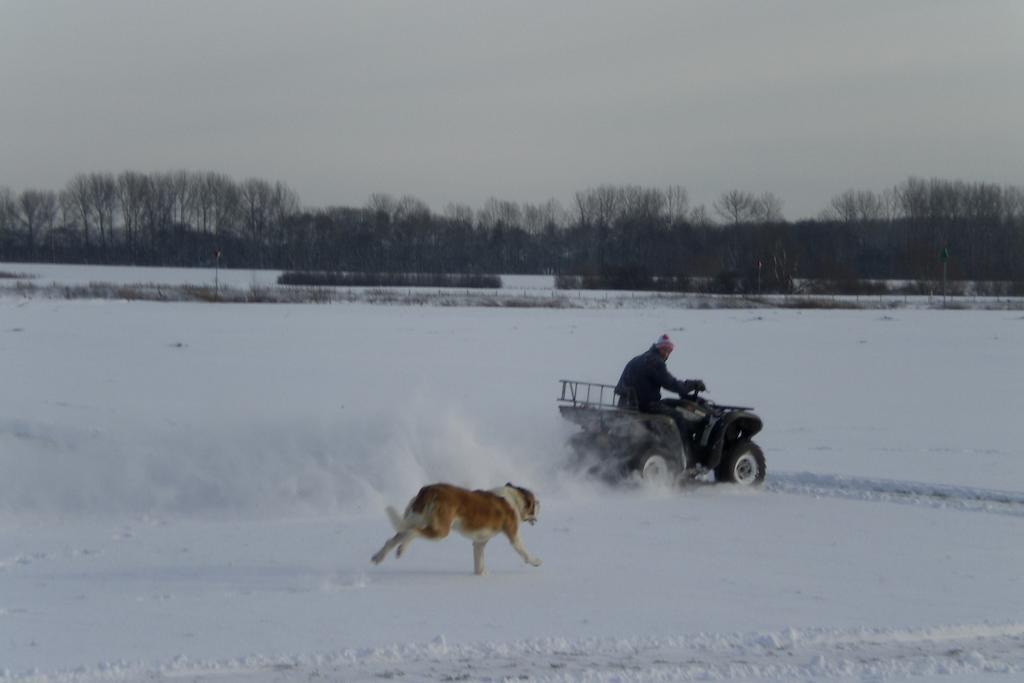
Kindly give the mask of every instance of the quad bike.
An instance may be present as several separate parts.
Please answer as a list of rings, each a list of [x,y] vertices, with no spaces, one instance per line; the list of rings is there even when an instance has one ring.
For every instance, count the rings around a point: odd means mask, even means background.
[[[558,399],[560,415],[582,428],[568,440],[576,463],[591,473],[613,482],[638,476],[642,479],[668,483],[682,483],[713,471],[715,481],[749,486],[761,484],[766,476],[766,462],[762,449],[750,439],[762,429],[762,420],[747,407],[719,405],[694,393],[667,402],[680,412],[689,428],[686,437],[682,436],[673,418],[667,415],[640,412],[628,396],[618,395],[612,385],[561,379],[561,394]]]

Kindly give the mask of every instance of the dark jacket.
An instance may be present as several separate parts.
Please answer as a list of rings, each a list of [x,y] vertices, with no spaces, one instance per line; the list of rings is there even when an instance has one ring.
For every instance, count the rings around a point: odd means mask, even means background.
[[[685,394],[692,390],[692,386],[674,377],[667,369],[666,364],[653,344],[649,350],[633,358],[627,363],[615,388],[615,392],[631,402],[634,394],[637,407],[645,412],[650,404],[661,401],[661,388],[681,394]]]

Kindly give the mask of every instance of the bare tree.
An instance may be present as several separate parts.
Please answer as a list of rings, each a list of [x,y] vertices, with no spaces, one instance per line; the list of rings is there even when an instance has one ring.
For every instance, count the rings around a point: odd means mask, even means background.
[[[175,224],[184,224],[189,223],[196,202],[197,186],[192,175],[186,171],[182,170],[169,174],[168,182],[171,198],[171,208],[170,223]]]
[[[952,181],[933,179],[929,184],[929,197],[930,201],[929,214],[933,221],[959,221],[965,216],[964,202],[967,192],[966,184],[961,181]]]
[[[666,201],[664,193],[658,189],[646,188],[639,186],[626,186],[619,189],[620,197],[618,218],[647,224],[651,226],[659,226],[665,213]]]
[[[603,185],[596,188],[591,188],[582,192],[577,192],[575,196],[579,217],[580,225],[601,225],[608,226],[612,225],[618,216],[622,205],[622,194],[619,189],[610,185]]]
[[[448,203],[444,209],[443,216],[450,221],[467,225],[472,225],[474,213],[472,207],[466,204],[456,203]]]
[[[239,197],[245,234],[249,242],[254,265],[258,267],[265,267],[270,247],[280,248],[284,239],[283,228],[287,216],[298,211],[299,203],[297,195],[283,183],[277,182],[271,186],[269,182],[251,177],[239,185]]]
[[[287,252],[288,236],[284,233],[289,217],[298,213],[300,205],[298,195],[284,183],[278,181],[274,184],[270,199],[269,216],[271,234],[275,249],[282,253]]]
[[[1004,191],[1000,186],[987,183],[978,183],[965,186],[965,196],[963,202],[963,210],[966,219],[973,224],[998,224],[1003,218],[1004,210]]]
[[[264,267],[270,225],[274,191],[272,186],[266,181],[254,178],[250,178],[240,183],[240,195],[244,228],[254,260],[254,264],[258,267]]]
[[[689,198],[687,190],[682,186],[674,185],[668,187],[665,192],[665,212],[669,220],[673,222],[678,221],[687,221],[690,215]]]
[[[524,204],[522,208],[523,216],[523,229],[532,234],[538,234],[546,229],[564,227],[566,223],[566,212],[559,202],[553,198],[540,205]]]
[[[57,195],[52,191],[27,189],[19,194],[15,202],[16,217],[25,234],[27,250],[30,255],[34,253],[38,235],[52,229],[58,213],[58,206]]]
[[[368,201],[366,207],[369,211],[386,218],[388,222],[393,222],[397,211],[398,203],[393,196],[387,193],[372,193]]]
[[[828,206],[819,214],[822,220],[839,222],[848,224],[884,220],[888,218],[890,211],[884,198],[870,191],[858,191],[851,189],[831,198]]]
[[[793,288],[793,279],[796,273],[796,265],[784,236],[778,236],[773,241],[768,255],[767,264],[770,273],[771,287],[777,292],[791,292]],[[758,264],[759,271],[762,265]]]
[[[919,178],[911,177],[894,188],[895,198],[899,215],[912,221],[923,221],[927,219],[929,211],[929,193],[927,183]]]
[[[752,193],[735,189],[723,193],[718,200],[714,202],[712,206],[714,210],[727,224],[735,225],[755,220],[758,200]]]
[[[101,247],[106,249],[109,243],[113,242],[115,223],[115,217],[118,207],[118,188],[116,180],[112,174],[100,173],[93,173],[88,176],[88,190],[91,195],[91,206],[99,233]]]
[[[60,201],[81,229],[86,246],[89,246],[91,229],[95,228],[101,249],[105,251],[114,241],[115,218],[119,203],[119,184],[112,174],[101,173],[77,174],[70,180],[61,194]]]
[[[159,240],[162,235],[169,233],[174,224],[175,208],[178,201],[177,196],[178,188],[174,175],[169,173],[157,173],[149,175],[149,186],[150,190],[145,197],[145,218],[143,234],[149,239],[151,249],[156,249]]]
[[[878,205],[880,212],[880,219],[886,221],[893,221],[897,218],[898,212],[898,205],[897,194],[894,188],[890,188],[883,191],[877,195]]]
[[[782,222],[785,220],[782,212],[782,201],[774,194],[770,192],[765,192],[755,198],[751,213],[753,220],[763,223],[771,223]]]
[[[870,191],[861,191],[856,194],[856,200],[855,204],[857,217],[861,222],[871,222],[887,220],[891,209],[886,207],[886,202],[884,198]]]
[[[90,187],[89,176],[85,174],[78,174],[69,181],[62,195],[62,204],[69,208],[80,228],[86,245],[90,242],[90,232],[94,222],[95,210],[93,206],[93,197]]]
[[[706,205],[700,204],[692,209],[689,214],[689,220],[694,226],[705,227],[711,227],[714,225],[714,221],[707,209]]]
[[[395,221],[420,220],[421,221],[428,220],[431,214],[429,207],[425,202],[414,196],[410,195],[403,195],[396,204],[393,219]]]
[[[829,202],[828,206],[819,213],[819,219],[823,221],[832,221],[844,223],[854,223],[857,219],[855,197],[856,191],[851,189],[833,197]]]
[[[1009,223],[1014,223],[1024,221],[1024,188],[1015,186],[1006,186],[1003,191],[1003,220]]]
[[[499,226],[507,228],[514,227],[522,227],[522,210],[516,202],[501,200],[492,197],[485,202],[483,207],[478,213],[477,222],[481,228],[492,229]]]
[[[144,175],[138,172],[128,171],[120,174],[117,178],[117,187],[123,227],[129,259],[134,262],[141,240],[148,194],[150,193],[150,180]]]
[[[15,200],[12,191],[6,187],[0,187],[0,247],[13,239],[15,228]]]
[[[234,181],[230,177],[220,174],[207,174],[204,179],[203,186],[203,194],[208,195],[213,207],[212,220],[212,232],[218,235],[237,233],[241,219],[241,191]]]
[[[192,214],[195,221],[195,228],[200,232],[206,234],[217,233],[225,227],[224,215],[232,213],[224,207],[232,203],[229,197],[234,188],[234,184],[229,177],[221,174],[209,172],[201,175],[194,179],[194,186],[192,194]]]

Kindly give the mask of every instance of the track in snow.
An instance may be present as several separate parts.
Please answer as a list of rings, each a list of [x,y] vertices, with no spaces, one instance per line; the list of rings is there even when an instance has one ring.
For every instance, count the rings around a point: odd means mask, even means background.
[[[827,475],[804,472],[770,472],[763,489],[771,492],[806,495],[818,497],[836,497],[856,500],[890,502],[976,512],[983,512],[1024,517],[1024,493],[978,488],[893,480],[866,478],[838,475]]]
[[[270,658],[255,656],[232,661],[198,662],[180,658],[151,669],[125,663],[110,664],[94,671],[80,669],[39,678],[0,675],[0,680],[28,681],[183,680],[224,683],[287,683],[316,680],[373,681],[501,681],[524,680],[555,683],[581,681],[763,681],[881,679],[999,674],[1015,678],[1024,673],[1024,622],[998,625],[962,625],[922,629],[811,629],[739,634],[704,633],[667,638],[594,639],[582,640],[554,639],[450,645],[442,635],[427,643]]]

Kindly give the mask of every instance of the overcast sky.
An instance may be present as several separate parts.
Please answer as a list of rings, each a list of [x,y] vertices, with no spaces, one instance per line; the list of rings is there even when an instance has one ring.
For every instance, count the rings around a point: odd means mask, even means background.
[[[519,0],[374,1],[134,0],[0,0],[0,187],[59,189],[77,172],[197,170],[283,181],[297,192],[305,206],[364,205],[372,192],[415,195],[439,212],[451,201],[479,208],[490,197],[537,204],[552,197],[570,207],[574,192],[602,184],[683,185],[694,203],[709,205],[727,189],[776,193],[789,220],[814,215],[846,188],[884,190],[911,175],[1024,185],[1024,0],[689,1]]]

